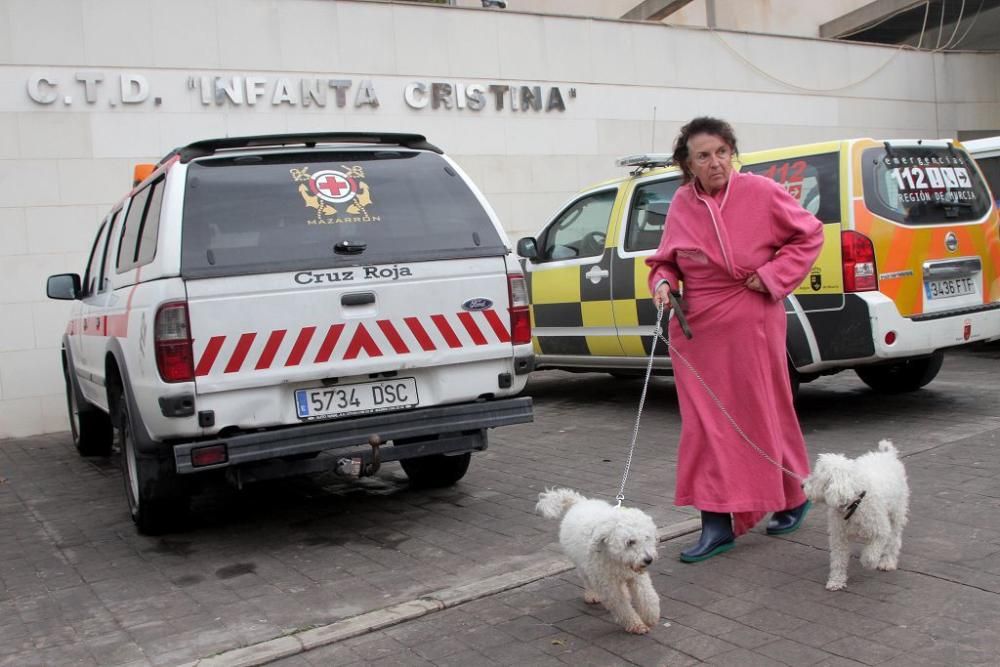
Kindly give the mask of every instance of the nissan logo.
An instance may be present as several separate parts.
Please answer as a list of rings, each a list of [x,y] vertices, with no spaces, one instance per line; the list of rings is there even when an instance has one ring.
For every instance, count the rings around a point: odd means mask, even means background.
[[[956,234],[953,232],[948,232],[945,237],[945,243],[946,249],[950,252],[955,252],[958,247],[958,240]]]

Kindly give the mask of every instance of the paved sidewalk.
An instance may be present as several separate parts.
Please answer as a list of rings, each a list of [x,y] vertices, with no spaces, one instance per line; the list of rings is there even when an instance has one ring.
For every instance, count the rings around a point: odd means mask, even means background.
[[[397,466],[388,466],[377,478],[350,483],[326,476],[234,490],[211,488],[196,501],[197,519],[189,531],[158,539],[136,536],[126,514],[116,459],[79,459],[65,434],[0,442],[0,619],[0,665],[176,665],[320,628],[431,594],[529,570],[543,559],[558,559],[554,524],[532,513],[538,491],[561,484],[612,499],[619,484],[641,383],[595,374],[540,373],[528,385],[536,403],[536,423],[492,432],[490,450],[474,458],[468,477],[451,490],[411,491]],[[694,664],[700,661],[722,664],[1000,664],[995,628],[1000,627],[1000,405],[997,396],[1000,348],[948,356],[941,375],[928,389],[906,396],[877,397],[847,373],[804,386],[798,409],[812,454],[838,450],[854,456],[891,436],[905,455],[915,495],[899,573],[866,573],[853,561],[849,591],[830,594],[823,589],[828,558],[822,513],[812,513],[804,529],[786,538],[747,535],[732,552],[702,564],[683,566],[675,560],[686,539],[665,543],[653,572],[663,603],[664,625],[647,637],[631,637],[611,625],[602,609],[585,606],[571,571],[283,660],[280,665],[383,664]],[[658,378],[653,384],[626,496],[665,527],[690,519],[694,512],[672,507],[674,448],[679,430],[672,382]]]
[[[915,495],[899,571],[888,573],[863,571],[855,558],[851,563],[849,589],[834,593],[824,590],[828,559],[825,512],[811,513],[803,529],[785,538],[770,538],[758,532],[740,539],[736,549],[701,564],[685,565],[676,560],[687,538],[665,543],[651,573],[662,600],[662,624],[646,637],[629,636],[612,623],[603,608],[585,605],[582,590],[572,572],[393,627],[273,663],[282,667],[345,665],[663,665],[675,667],[698,664],[739,666],[822,665],[880,665],[906,667],[1000,664],[1000,523],[996,511],[1000,502],[1000,454],[997,431],[908,457],[907,465]]]

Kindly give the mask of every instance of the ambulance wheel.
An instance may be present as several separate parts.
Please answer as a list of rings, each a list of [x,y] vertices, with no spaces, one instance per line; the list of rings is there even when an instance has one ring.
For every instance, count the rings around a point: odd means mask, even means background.
[[[69,374],[69,371],[64,364],[64,376],[68,414],[73,442],[80,456],[109,456],[112,449],[114,433],[109,416],[100,410],[89,405],[81,406],[81,400]]]
[[[180,486],[168,462],[139,452],[136,445],[135,426],[131,417],[127,398],[119,393],[118,418],[118,442],[120,450],[122,474],[131,517],[139,533],[145,535],[159,535],[179,527],[188,510],[188,500],[180,490]]]
[[[439,454],[422,457],[401,460],[400,464],[414,486],[424,488],[439,488],[451,486],[464,477],[468,469],[471,459],[471,451],[463,454],[450,456]]]
[[[861,380],[876,392],[889,394],[910,392],[922,388],[934,379],[940,371],[943,361],[943,351],[938,351],[927,357],[904,360],[890,364],[858,367],[854,370]]]

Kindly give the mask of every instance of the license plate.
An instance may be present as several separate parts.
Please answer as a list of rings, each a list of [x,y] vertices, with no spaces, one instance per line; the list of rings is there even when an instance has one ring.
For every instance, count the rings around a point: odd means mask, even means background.
[[[295,401],[298,418],[307,420],[332,418],[346,415],[377,412],[419,406],[419,400],[415,378],[394,378],[390,380],[299,390],[295,391]]]
[[[925,292],[928,300],[944,299],[972,294],[976,293],[976,281],[971,277],[959,278],[930,281],[925,281]]]

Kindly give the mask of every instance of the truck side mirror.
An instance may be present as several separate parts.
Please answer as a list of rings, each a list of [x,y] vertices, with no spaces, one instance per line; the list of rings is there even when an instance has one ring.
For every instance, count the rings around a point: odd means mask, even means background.
[[[518,255],[527,259],[535,259],[538,257],[537,240],[533,237],[523,237],[517,241],[517,251]]]
[[[47,296],[52,299],[67,300],[76,300],[79,296],[81,288],[81,279],[79,275],[74,273],[66,273],[49,276],[47,280]]]

